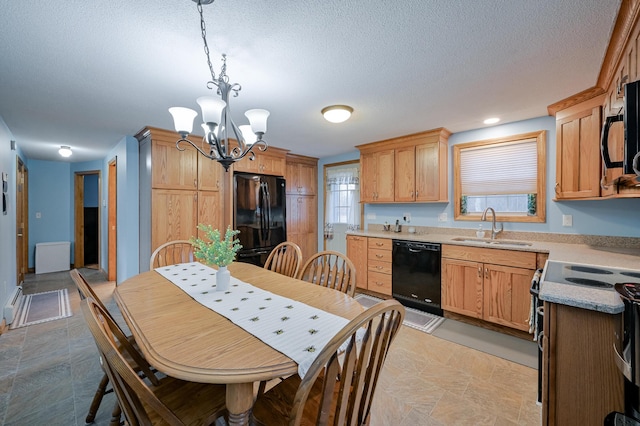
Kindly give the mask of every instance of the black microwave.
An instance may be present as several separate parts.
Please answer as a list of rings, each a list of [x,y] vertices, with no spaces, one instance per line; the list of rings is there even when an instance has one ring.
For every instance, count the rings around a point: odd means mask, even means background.
[[[627,83],[624,87],[624,104],[622,112],[618,115],[607,117],[602,130],[601,139],[601,155],[606,169],[623,168],[623,174],[636,174],[640,176],[640,80],[631,83]],[[612,161],[610,157],[609,148],[609,129],[614,122],[624,121],[624,153],[622,161]]]

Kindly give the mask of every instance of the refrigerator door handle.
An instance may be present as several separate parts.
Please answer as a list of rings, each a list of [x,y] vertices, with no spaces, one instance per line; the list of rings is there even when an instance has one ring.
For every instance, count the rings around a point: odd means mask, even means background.
[[[265,186],[266,200],[267,206],[266,210],[267,214],[266,223],[266,233],[267,239],[271,245],[271,199],[268,185],[265,181]]]

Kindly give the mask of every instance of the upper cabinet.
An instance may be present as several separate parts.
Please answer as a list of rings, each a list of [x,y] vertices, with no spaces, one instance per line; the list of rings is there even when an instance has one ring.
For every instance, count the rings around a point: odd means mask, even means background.
[[[311,195],[317,195],[317,159],[293,154],[286,155],[286,194]]]
[[[361,201],[366,203],[385,202],[394,202],[394,150],[384,149],[386,150],[374,151],[365,153],[361,151]]]
[[[574,95],[548,106],[549,115],[556,116],[557,146],[556,185],[556,200],[640,197],[640,187],[623,175],[621,168],[605,170],[601,157],[600,138],[603,122],[607,116],[619,114],[623,104],[624,84],[640,80],[640,71],[638,65],[640,58],[640,1],[622,1],[597,81],[594,86]],[[623,156],[624,126],[614,122],[609,131],[609,154],[612,161],[620,161]]]
[[[233,171],[263,174],[279,176],[285,176],[286,153],[289,151],[271,146],[265,151],[260,151],[258,148],[254,149],[255,159],[252,161],[247,157],[233,164]]]
[[[448,139],[450,132],[443,128],[368,144],[357,146],[361,153],[361,201],[367,203],[416,202],[448,202],[447,172],[448,168]]]
[[[601,106],[604,96],[599,96],[556,113],[556,180],[555,187],[556,199],[569,199],[599,197],[600,193],[601,166],[600,153]]]

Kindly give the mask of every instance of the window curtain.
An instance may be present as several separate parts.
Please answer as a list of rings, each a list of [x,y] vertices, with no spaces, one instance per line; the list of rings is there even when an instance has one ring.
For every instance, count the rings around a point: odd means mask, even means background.
[[[335,223],[346,223],[349,229],[359,229],[360,225],[360,207],[359,168],[357,167],[328,168],[326,176],[326,192],[327,196],[325,218],[326,216],[325,233],[331,233]]]

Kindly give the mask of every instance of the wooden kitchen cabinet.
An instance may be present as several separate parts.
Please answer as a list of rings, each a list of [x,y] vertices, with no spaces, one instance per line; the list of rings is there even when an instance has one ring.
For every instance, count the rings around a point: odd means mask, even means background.
[[[614,346],[615,332],[621,330],[621,314],[610,314],[553,303],[545,302],[544,307],[542,385],[542,424],[546,426],[561,425],[570,425],[601,426],[606,415],[613,411],[624,412],[624,393],[623,376],[615,364]]]
[[[367,238],[367,290],[390,296],[392,295],[392,240],[384,238]]]
[[[287,154],[286,159],[286,193],[300,195],[317,195],[318,178],[317,173],[317,158],[309,157],[293,154]]]
[[[602,123],[601,107],[604,100],[604,96],[598,96],[556,113],[556,182],[555,187],[556,199],[574,199],[600,197],[601,164],[600,141],[600,135]]]
[[[247,155],[244,159],[233,164],[233,171],[280,176],[285,176],[286,162],[286,154],[288,150],[286,150],[270,146],[266,151],[260,151],[259,148],[254,148],[255,158],[252,162]]]
[[[296,243],[301,249],[304,262],[312,255],[316,253],[318,245],[317,238],[317,201],[315,196],[308,196],[286,195],[287,233],[287,240]]]
[[[202,236],[197,227],[199,223],[208,224],[217,229],[224,229],[223,205],[224,181],[226,177],[223,167],[218,163],[202,156],[193,148],[183,144],[185,151],[179,151],[174,143],[180,138],[176,132],[148,127],[141,130],[136,136],[139,142],[140,234],[139,267],[141,272],[148,270],[150,255],[157,247],[166,242],[178,239],[186,240],[197,235]]]
[[[347,251],[347,257],[351,260],[355,267],[356,271],[356,287],[360,289],[368,289],[367,281],[368,261],[368,238],[363,236],[351,235],[346,235]]]
[[[285,176],[286,194],[287,240],[296,243],[301,249],[304,261],[317,252],[318,243],[317,198],[317,158],[291,154],[286,154],[286,172]]]
[[[443,310],[479,319],[523,331],[527,331],[530,305],[530,283],[537,265],[537,254],[533,252],[516,251],[449,245],[442,245],[442,306]]]
[[[361,155],[361,202],[371,203],[380,202],[394,202],[394,177],[393,173],[394,167],[394,150],[389,149]]]
[[[448,200],[447,172],[448,168],[448,138],[450,134],[448,130],[442,128],[433,130],[373,143],[357,146],[361,153],[361,201],[367,203],[386,202],[442,202]]]

